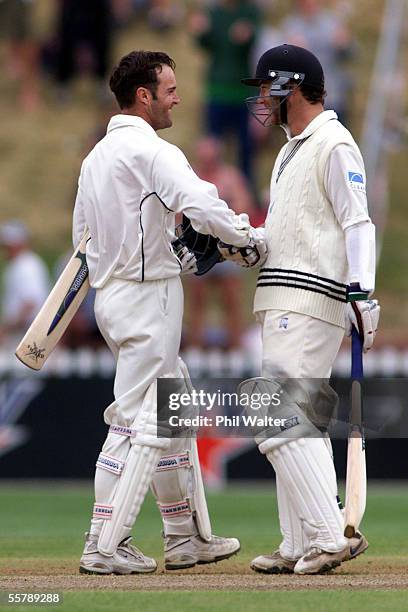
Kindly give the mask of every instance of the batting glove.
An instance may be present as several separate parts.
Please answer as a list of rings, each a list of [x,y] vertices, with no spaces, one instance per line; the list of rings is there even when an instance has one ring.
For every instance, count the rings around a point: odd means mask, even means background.
[[[359,284],[351,284],[348,289],[348,301],[346,309],[346,335],[350,337],[353,325],[357,330],[363,343],[363,351],[366,352],[372,347],[375,337],[377,331],[380,314],[380,307],[377,300],[368,299],[368,293],[361,290]]]

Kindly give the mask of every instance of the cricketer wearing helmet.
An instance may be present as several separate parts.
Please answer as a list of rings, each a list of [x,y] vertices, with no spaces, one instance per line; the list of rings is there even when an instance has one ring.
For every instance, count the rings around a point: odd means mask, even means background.
[[[260,449],[275,469],[280,523],[283,539],[279,549],[270,555],[263,555],[253,560],[251,566],[254,570],[269,573],[291,573],[304,574],[324,572],[363,552],[369,544],[361,534],[349,540],[344,537],[344,519],[337,500],[337,487],[330,442],[320,427],[313,426],[316,397],[313,380],[328,380],[345,331],[350,335],[352,324],[359,330],[365,352],[372,346],[379,317],[379,307],[376,300],[369,300],[375,282],[375,231],[367,210],[364,163],[358,147],[349,131],[339,122],[334,110],[324,110],[324,74],[319,60],[307,49],[285,44],[264,52],[258,63],[255,78],[243,79],[244,84],[259,87],[259,93],[247,99],[248,106],[254,116],[265,126],[279,125],[284,129],[288,140],[279,153],[272,171],[269,208],[265,224],[265,237],[268,253],[259,273],[253,311],[262,325],[263,352],[262,374],[274,388],[277,379],[297,379],[305,395],[287,408],[294,416],[300,405],[316,434],[304,437],[305,419],[298,414],[292,420],[291,435],[283,433],[256,438]]]

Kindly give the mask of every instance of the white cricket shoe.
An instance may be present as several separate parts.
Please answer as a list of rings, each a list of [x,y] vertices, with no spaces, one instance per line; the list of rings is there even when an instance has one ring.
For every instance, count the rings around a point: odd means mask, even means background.
[[[366,551],[369,545],[367,540],[365,536],[360,532],[358,530],[352,538],[348,538],[349,546],[349,552],[348,556],[343,560],[346,561],[351,560],[355,558]]]
[[[326,573],[337,567],[343,562],[351,560],[363,553],[368,547],[368,541],[361,533],[357,532],[356,536],[349,538],[346,547],[340,551],[334,553],[330,553],[316,547],[313,548],[296,563],[294,570],[294,574],[321,574]]]
[[[271,555],[261,555],[252,560],[250,564],[251,569],[257,572],[269,574],[293,574],[297,560],[290,560],[283,557],[282,558],[279,549],[274,551]]]
[[[124,575],[142,573],[149,573],[153,572],[158,568],[155,560],[146,556],[136,547],[130,543],[133,538],[129,537],[121,541],[113,556],[107,556],[100,553],[97,547],[98,537],[87,533],[84,550],[80,562],[79,573],[92,574],[113,574]]]
[[[338,552],[332,553],[327,552],[317,547],[313,547],[310,551],[299,559],[294,568],[294,574],[323,574],[328,572],[337,567],[346,559],[346,555],[349,551],[349,545],[347,547]]]
[[[237,553],[240,549],[240,543],[238,539],[234,538],[224,538],[212,535],[210,542],[205,541],[199,535],[187,536],[167,536],[164,538],[165,568],[168,570],[173,570],[189,568],[197,564],[204,564],[217,562],[228,558]]]

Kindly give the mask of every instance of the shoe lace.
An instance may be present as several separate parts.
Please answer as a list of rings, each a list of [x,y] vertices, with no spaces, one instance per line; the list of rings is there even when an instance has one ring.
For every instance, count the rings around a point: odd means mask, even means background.
[[[131,538],[126,538],[119,544],[118,548],[120,547],[125,549],[137,558],[142,560],[144,556],[141,550],[137,548],[134,544],[131,544]]]
[[[322,553],[323,551],[319,547],[315,546],[313,547],[311,547],[311,548],[307,554],[306,556],[308,557],[312,555],[317,555]]]

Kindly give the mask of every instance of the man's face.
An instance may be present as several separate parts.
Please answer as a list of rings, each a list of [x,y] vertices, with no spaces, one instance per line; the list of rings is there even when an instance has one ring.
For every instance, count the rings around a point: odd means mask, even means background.
[[[158,82],[155,93],[155,99],[152,94],[150,104],[148,111],[153,129],[158,130],[168,128],[172,126],[171,110],[173,106],[179,103],[180,99],[176,91],[176,79],[173,71],[168,65],[163,65],[161,72],[158,72]]]
[[[270,92],[271,84],[269,81],[265,81],[260,85],[259,98],[259,103],[264,106],[265,110],[269,115],[267,125],[280,125],[280,106],[283,98],[276,96],[270,96]]]

